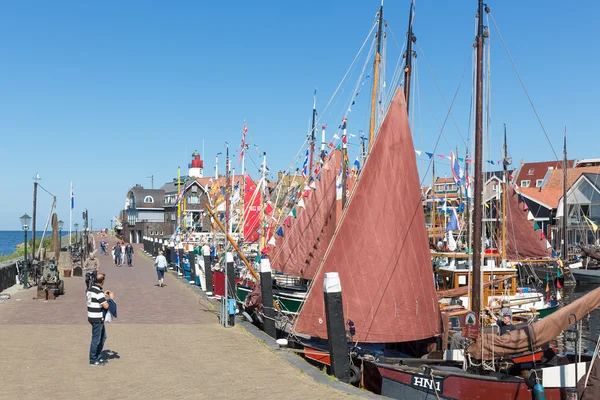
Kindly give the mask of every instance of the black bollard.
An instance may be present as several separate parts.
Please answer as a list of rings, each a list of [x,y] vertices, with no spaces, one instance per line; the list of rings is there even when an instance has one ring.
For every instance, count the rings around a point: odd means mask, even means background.
[[[276,329],[274,317],[275,317],[275,310],[273,306],[272,274],[271,273],[270,260],[265,258],[260,260],[260,269],[261,287],[264,321],[263,325],[265,333],[275,339],[276,339]]]
[[[212,268],[211,260],[210,256],[203,256],[204,261],[205,281],[205,291],[207,295],[212,293],[214,289],[213,290]]]
[[[175,254],[176,250],[173,244],[171,243],[169,246],[170,252],[170,256],[169,263],[171,268],[174,268],[176,259]]]
[[[193,250],[188,252],[189,257],[190,269],[190,280],[193,281],[193,284],[196,285],[196,273],[195,264],[196,256]]]
[[[180,244],[178,249],[179,259],[178,271],[178,275],[183,276],[184,274],[184,268],[183,259],[185,255],[184,251],[183,246],[184,245]]]
[[[157,255],[157,240],[155,237],[152,241],[152,256],[156,257]]]
[[[348,348],[343,310],[342,294],[341,283],[337,272],[325,273],[324,284],[324,299],[329,351],[331,360],[331,374],[339,380],[343,382],[349,382],[349,361]]]
[[[227,282],[226,280],[228,299],[227,303],[229,306],[229,299],[235,299],[236,297],[235,272],[234,267],[233,254],[227,251],[226,256]],[[235,314],[229,314],[229,326],[235,326]]]

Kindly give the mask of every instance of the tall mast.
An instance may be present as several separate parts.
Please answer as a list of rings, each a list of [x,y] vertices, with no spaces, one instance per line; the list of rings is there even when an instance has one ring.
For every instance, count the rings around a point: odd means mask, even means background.
[[[225,195],[226,206],[225,209],[225,233],[229,232],[229,228],[230,210],[230,196],[229,192],[230,182],[230,167],[229,152],[228,143],[226,141],[226,179],[225,188],[226,186]]]
[[[383,23],[383,0],[382,1],[378,15],[378,29],[376,38],[377,40],[377,49],[375,55],[373,73],[372,98],[371,101],[371,111],[369,133],[369,152],[372,147],[374,139],[376,120],[377,98],[378,92],[379,70],[379,65],[381,61],[381,43]]]
[[[313,110],[312,117],[312,124],[310,138],[310,147],[309,164],[309,168],[308,175],[311,176],[313,169],[313,158],[315,150],[316,120],[316,88],[314,94]]]
[[[325,157],[326,137],[326,126],[324,123],[322,126],[321,148],[321,152],[320,157],[321,157],[321,161],[324,162]]]
[[[432,162],[432,181],[431,188],[432,210],[432,231],[433,243],[436,247],[437,246],[436,239],[436,208],[437,206],[435,196],[435,159],[433,159]]]
[[[366,139],[362,130],[361,133],[361,166],[365,164],[364,163],[366,158],[366,150],[365,143]]]
[[[561,248],[563,262],[568,260],[568,221],[567,186],[567,153],[566,130],[565,126],[564,138],[563,161],[563,208],[562,241],[562,250]]]
[[[469,160],[469,151],[468,146],[466,146],[465,159],[465,196],[466,200],[465,211],[466,235],[466,248],[469,249],[471,248],[470,237],[471,230],[470,217],[470,201],[469,196],[472,195],[472,189],[467,191],[467,186],[471,187],[470,186],[469,167],[468,158]]]
[[[473,229],[473,292],[471,308],[478,316],[481,310],[481,284],[482,226],[483,185],[482,174],[483,148],[483,67],[484,45],[484,30],[483,19],[484,7],[483,0],[478,0],[478,27],[476,39],[477,56],[476,73],[476,104],[475,127],[475,157],[474,180],[474,206]],[[487,6],[485,11],[488,11]]]
[[[342,189],[342,196],[341,198],[342,210],[345,208],[347,200],[346,195],[347,197],[347,119],[345,118],[343,119],[342,128],[343,133],[342,136],[342,158],[340,166],[341,171]]]
[[[264,201],[266,193],[266,152],[263,152],[263,162],[261,170],[261,193],[259,194],[260,198],[260,226],[259,230],[260,238],[259,242],[260,244],[260,252],[265,246],[265,210]]]
[[[506,234],[507,216],[506,212],[508,173],[508,168],[509,162],[507,152],[507,143],[506,124],[504,124],[504,135],[503,158],[503,168],[502,191],[502,241],[501,243],[502,247],[501,251],[503,264],[506,259]]]
[[[407,36],[407,48],[406,52],[404,56],[405,57],[404,80],[405,84],[404,89],[404,93],[406,101],[407,109],[407,113],[409,112],[410,100],[410,88],[412,69],[412,62],[413,54],[412,45],[416,40],[416,35],[415,37],[412,30],[412,26],[414,11],[414,0],[413,0],[410,7],[409,20]]]

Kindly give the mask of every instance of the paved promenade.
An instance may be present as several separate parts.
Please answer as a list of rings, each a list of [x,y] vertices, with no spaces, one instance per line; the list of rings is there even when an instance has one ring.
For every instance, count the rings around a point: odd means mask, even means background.
[[[170,275],[165,278],[166,288],[156,287],[156,274],[149,259],[142,255],[137,244],[132,268],[113,266],[109,256],[99,256],[101,272],[107,274],[104,288],[114,291],[118,307],[118,320],[107,325],[107,339],[105,349],[109,356],[109,363],[103,367],[89,367],[88,358],[91,329],[87,321],[83,277],[66,278],[66,294],[52,301],[34,300],[35,289],[21,290],[9,300],[0,303],[0,357],[1,397],[7,399],[26,399],[55,398],[63,400],[76,399],[196,399],[203,398],[226,399],[345,399],[354,397],[318,383],[278,356],[270,349],[239,326],[227,329],[219,326],[216,312],[192,290]]]

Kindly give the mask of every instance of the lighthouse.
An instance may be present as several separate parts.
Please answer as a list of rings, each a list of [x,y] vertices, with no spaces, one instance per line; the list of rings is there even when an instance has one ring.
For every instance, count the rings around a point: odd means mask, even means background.
[[[203,176],[203,162],[200,157],[200,156],[196,150],[192,155],[192,162],[187,166],[189,167],[188,176],[194,178],[202,178]]]

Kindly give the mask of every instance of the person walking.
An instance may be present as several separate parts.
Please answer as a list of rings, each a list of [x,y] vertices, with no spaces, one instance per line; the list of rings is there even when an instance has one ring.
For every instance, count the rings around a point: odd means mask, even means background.
[[[125,248],[125,253],[127,262],[127,266],[130,267],[132,266],[132,257],[134,253],[134,249],[130,242],[128,243]]]
[[[156,286],[163,287],[164,285],[164,277],[165,271],[167,267],[167,262],[165,257],[164,256],[162,251],[159,251],[154,264],[156,268],[157,272],[158,280],[158,285]]]
[[[89,362],[90,366],[104,366],[107,361],[101,358],[101,354],[107,337],[104,322],[105,310],[109,309],[109,303],[106,297],[114,300],[114,293],[108,290],[103,292],[103,287],[105,279],[105,274],[97,274],[92,286],[86,293],[88,321],[92,328],[92,335],[89,354]]]
[[[114,255],[115,265],[117,266],[121,266],[121,262],[122,250],[120,242],[118,242],[115,247],[114,250]]]
[[[95,258],[94,253],[89,253],[89,258],[85,262],[83,266],[83,272],[85,277],[86,289],[87,291],[94,283],[94,279],[99,269],[99,260]]]
[[[121,254],[120,263],[122,266],[125,262],[125,251],[126,245],[125,247],[125,242],[121,242]]]

